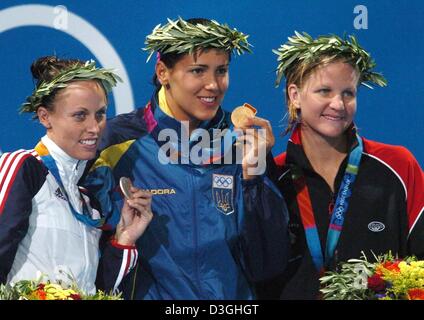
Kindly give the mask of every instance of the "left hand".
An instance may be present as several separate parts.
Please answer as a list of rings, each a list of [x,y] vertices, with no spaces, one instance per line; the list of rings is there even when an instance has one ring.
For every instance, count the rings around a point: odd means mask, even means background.
[[[257,117],[247,118],[240,129],[242,129],[244,134],[237,140],[244,142],[244,152],[242,164],[243,168],[243,179],[247,180],[252,179],[256,176],[264,173],[266,168],[266,157],[268,153],[272,148],[275,143],[275,138],[273,134],[271,125],[269,121],[265,119]],[[259,130],[252,127],[254,126],[258,126]]]
[[[148,191],[142,190],[135,187],[131,186],[130,190],[132,194],[131,199],[124,199],[124,204],[121,213],[121,218],[116,228],[115,238],[120,245],[134,245],[137,240],[143,233],[153,218],[153,214],[151,208],[152,194]]]

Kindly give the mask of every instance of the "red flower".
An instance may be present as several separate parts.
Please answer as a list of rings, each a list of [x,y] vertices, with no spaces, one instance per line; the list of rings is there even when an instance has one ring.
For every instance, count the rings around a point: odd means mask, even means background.
[[[381,277],[379,274],[374,274],[373,276],[369,277],[367,283],[368,283],[368,287],[369,289],[374,291],[375,292],[379,292],[384,291],[386,287],[385,282]]]
[[[45,286],[45,284],[44,283],[40,283],[39,285],[38,283],[37,289],[43,290]]]
[[[388,270],[396,272],[400,272],[400,270],[399,266],[398,266],[401,261],[398,260],[393,262],[391,261],[387,261],[383,263],[383,267]]]
[[[47,295],[45,291],[42,289],[37,289],[35,293],[36,295],[39,300],[46,300]]]
[[[424,300],[424,289],[410,289],[409,288],[408,293],[409,300]]]
[[[377,266],[376,271],[375,273],[379,275],[383,275],[383,271],[384,269],[389,271],[398,273],[400,270],[399,266],[398,266],[401,261],[402,260],[396,260],[394,261],[386,261],[381,264]]]
[[[70,297],[71,298],[74,300],[82,300],[81,296],[78,294],[71,294]]]

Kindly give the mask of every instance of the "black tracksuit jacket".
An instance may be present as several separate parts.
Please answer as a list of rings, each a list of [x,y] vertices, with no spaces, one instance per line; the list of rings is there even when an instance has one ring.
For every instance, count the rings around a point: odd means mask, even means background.
[[[371,259],[372,253],[381,254],[389,251],[400,256],[415,255],[420,259],[424,259],[424,174],[418,163],[411,153],[404,147],[387,145],[362,138],[364,147],[358,173],[349,202],[342,231],[331,264],[333,268],[340,262],[353,258],[359,258],[362,250]],[[296,199],[296,194],[289,169],[293,165],[299,166],[305,174],[321,244],[321,248],[325,251],[327,233],[330,219],[329,209],[337,197],[322,177],[314,171],[305,154],[302,147],[299,127],[293,132],[286,151],[275,158],[275,166],[270,166],[269,173],[284,196],[289,210],[289,230],[291,237],[291,258],[284,274],[271,280],[257,285],[257,291],[259,299],[315,299],[319,297],[319,276],[313,263],[308,249]],[[335,181],[335,190],[339,189],[347,163],[347,156],[339,168]],[[356,132],[352,128],[351,137]],[[372,228],[376,225],[380,228]]]

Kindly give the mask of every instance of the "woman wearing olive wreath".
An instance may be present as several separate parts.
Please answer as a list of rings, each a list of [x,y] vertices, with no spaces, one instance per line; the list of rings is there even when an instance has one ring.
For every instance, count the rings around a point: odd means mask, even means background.
[[[225,143],[231,135],[229,114],[220,107],[228,87],[230,57],[233,52],[240,54],[250,50],[246,35],[223,24],[205,19],[191,19],[186,21],[181,18],[156,27],[146,39],[147,49],[152,54],[157,52],[154,81],[156,88],[147,106],[109,121],[101,147],[101,153],[86,181],[86,186],[95,193],[107,212],[120,209],[120,203],[113,193],[118,177],[123,175],[131,178],[135,186],[154,191],[152,206],[155,218],[137,244],[140,249],[140,265],[133,273],[133,277],[121,285],[125,298],[132,299],[253,299],[252,281],[273,276],[281,272],[285,265],[288,245],[284,202],[275,186],[265,177],[249,175],[249,169],[235,162],[225,163],[225,156],[234,151],[233,145]],[[266,139],[259,141],[267,151],[272,147],[274,140],[269,123],[257,117],[247,119],[245,126],[259,126],[267,131]],[[201,149],[201,163],[196,163],[192,157],[196,150],[199,132],[207,133],[211,141],[218,139],[220,143],[208,145]],[[171,142],[160,138],[162,133],[174,131],[178,138]],[[160,147],[170,145],[164,152]],[[222,135],[214,135],[218,130]]]
[[[32,75],[37,81],[36,87],[21,108],[21,112],[32,113],[46,129],[46,134],[33,150],[21,150],[3,154],[0,161],[0,283],[14,283],[24,280],[36,280],[41,274],[53,282],[62,281],[69,284],[76,284],[80,290],[86,294],[96,293],[95,283],[99,262],[99,239],[103,229],[116,229],[114,236],[105,246],[102,256],[103,289],[109,291],[117,288],[122,279],[137,262],[137,250],[134,245],[137,238],[142,234],[152,218],[150,207],[151,195],[144,191],[132,188],[132,199],[125,202],[116,225],[110,225],[93,198],[78,183],[89,160],[95,157],[98,143],[106,122],[107,94],[120,78],[110,70],[96,67],[95,62],[70,59],[60,59],[55,56],[38,58],[31,66]]]
[[[275,158],[277,166],[272,176],[286,199],[290,215],[289,230],[291,237],[291,258],[287,269],[280,277],[258,286],[259,298],[306,299],[315,299],[319,297],[319,278],[325,271],[334,269],[338,263],[353,258],[359,258],[363,250],[368,258],[391,251],[395,256],[415,255],[420,258],[424,258],[424,218],[423,214],[424,198],[424,174],[414,156],[404,147],[389,145],[369,140],[360,136],[354,123],[358,86],[362,84],[370,88],[369,82],[382,86],[386,86],[386,80],[379,74],[374,72],[375,63],[353,36],[343,39],[335,35],[321,36],[314,39],[306,33],[296,33],[274,53],[278,54],[277,86],[284,75],[286,82],[286,98],[288,106],[289,124],[287,130],[291,135],[286,151]]]

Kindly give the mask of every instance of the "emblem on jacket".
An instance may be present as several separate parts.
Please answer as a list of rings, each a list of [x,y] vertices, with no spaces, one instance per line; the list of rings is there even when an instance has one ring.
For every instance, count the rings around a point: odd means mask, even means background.
[[[385,225],[381,222],[377,221],[373,221],[368,224],[368,229],[373,232],[380,232],[384,230],[385,229]]]
[[[63,200],[68,201],[66,197],[64,195],[59,187],[55,190],[55,192],[54,193],[57,198],[58,196],[58,198]]]
[[[234,212],[233,197],[234,177],[230,175],[225,175],[213,174],[212,179],[212,187],[213,199],[215,207],[224,214],[228,215]]]

